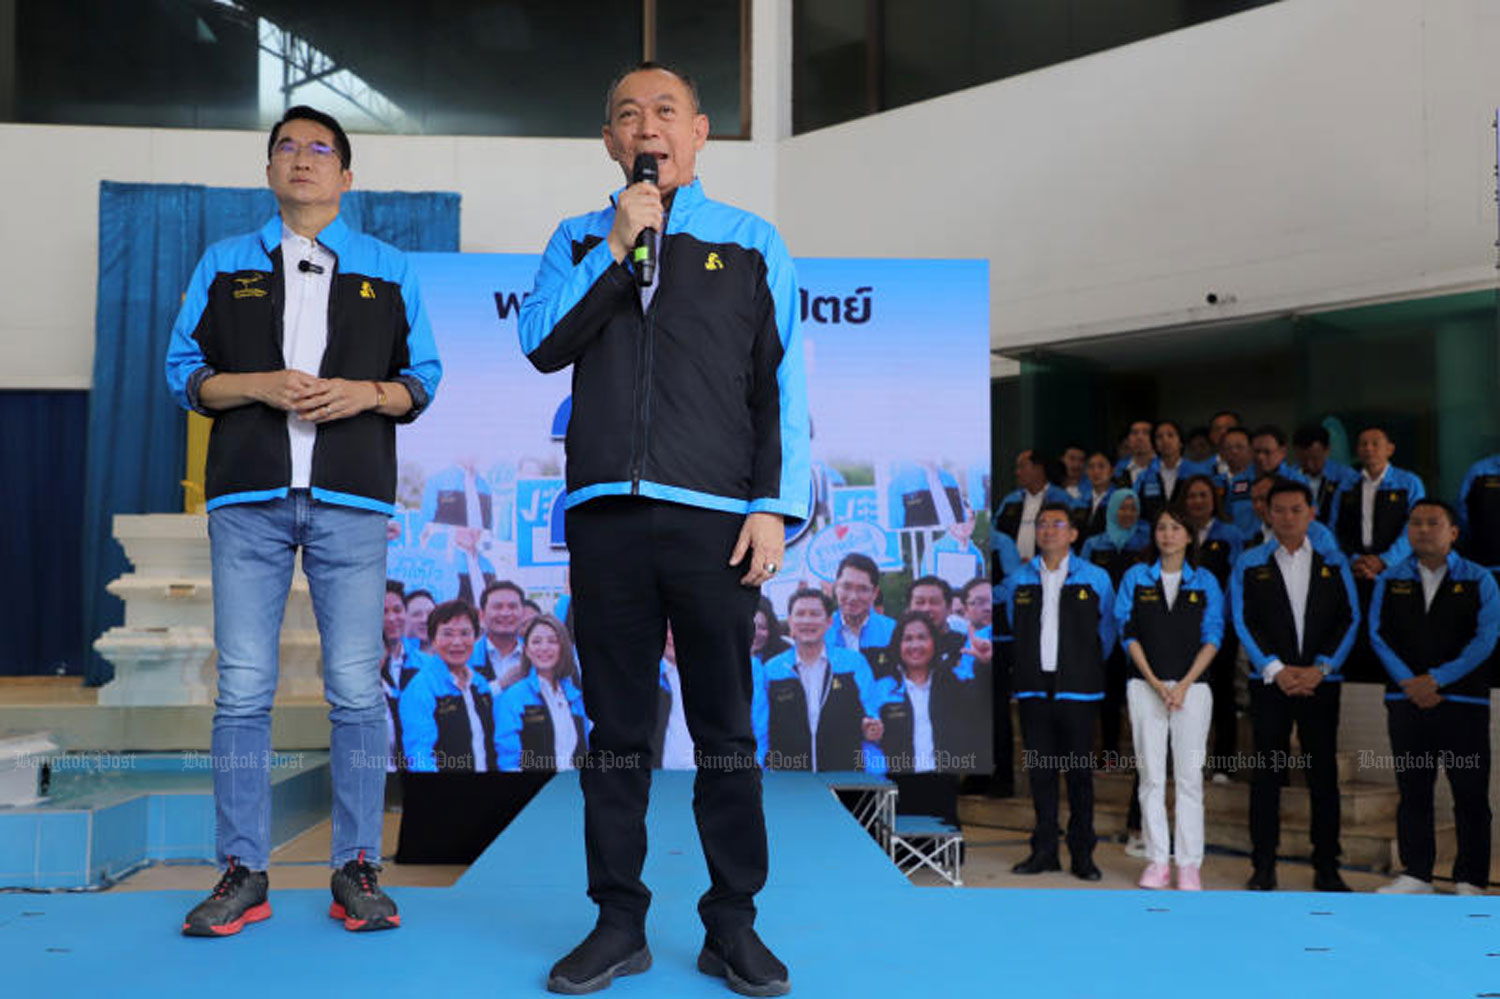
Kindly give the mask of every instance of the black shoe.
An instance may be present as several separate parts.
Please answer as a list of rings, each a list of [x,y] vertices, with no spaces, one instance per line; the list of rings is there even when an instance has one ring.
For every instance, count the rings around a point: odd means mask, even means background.
[[[551,968],[547,983],[548,991],[564,994],[586,994],[607,988],[616,976],[643,973],[651,967],[652,959],[643,934],[633,934],[625,930],[600,924],[596,926],[582,942]]]
[[[1028,857],[1014,865],[1011,870],[1013,874],[1024,875],[1030,875],[1061,870],[1061,865],[1057,856],[1040,856],[1033,852]]]
[[[1263,867],[1255,868],[1246,885],[1247,890],[1258,891],[1274,891],[1278,885],[1274,866]]]
[[[1316,891],[1325,892],[1351,892],[1350,888],[1342,878],[1337,868],[1328,868],[1315,871],[1313,886]]]
[[[697,962],[698,969],[705,974],[725,978],[733,992],[747,996],[781,996],[791,991],[787,968],[762,942],[752,927],[746,926],[721,936],[707,934]]]
[[[1070,873],[1081,880],[1093,882],[1101,880],[1103,874],[1090,857],[1071,859],[1070,866]]]
[[[342,920],[346,929],[355,932],[397,928],[402,924],[396,905],[379,887],[377,877],[379,866],[366,861],[363,850],[356,859],[349,861],[333,874],[331,881],[333,900],[329,912],[331,918]]]
[[[192,909],[181,926],[183,935],[211,937],[234,935],[246,924],[266,920],[273,914],[267,898],[268,878],[265,871],[252,871],[239,865],[235,857],[229,857],[229,864],[209,897]]]

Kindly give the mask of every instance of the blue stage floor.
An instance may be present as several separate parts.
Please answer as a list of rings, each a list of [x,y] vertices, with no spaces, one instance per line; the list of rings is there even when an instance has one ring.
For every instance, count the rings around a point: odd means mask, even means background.
[[[772,774],[766,780],[766,804],[772,835],[772,876],[760,902],[759,930],[791,967],[794,996],[872,999],[952,996],[1143,997],[1463,997],[1500,995],[1500,899],[1228,892],[1168,893],[911,887],[815,776]],[[392,933],[349,934],[327,916],[326,891],[272,891],[274,918],[227,940],[186,939],[176,930],[195,893],[149,892],[88,895],[0,895],[0,973],[5,995],[270,997],[310,995],[541,996],[548,966],[588,931],[594,914],[586,896],[577,778],[552,781],[453,888],[396,890],[405,925]],[[646,879],[656,895],[648,930],[655,963],[649,974],[619,980],[608,995],[649,997],[723,997],[732,993],[693,967],[701,936],[694,903],[707,882],[690,810],[691,775],[667,773],[656,778]]]

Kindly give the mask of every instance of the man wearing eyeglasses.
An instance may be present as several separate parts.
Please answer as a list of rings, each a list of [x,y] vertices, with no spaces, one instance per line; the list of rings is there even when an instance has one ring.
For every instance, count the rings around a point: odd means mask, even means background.
[[[333,915],[352,931],[398,927],[397,907],[378,886],[387,743],[379,620],[385,588],[386,525],[395,494],[395,423],[413,421],[430,403],[442,372],[415,280],[402,253],[349,227],[339,216],[340,196],[352,186],[350,142],[335,118],[301,105],[288,110],[268,138],[266,176],[280,209],[261,229],[210,246],[192,275],[165,360],[168,383],[179,403],[214,419],[205,471],[219,680],[212,739],[218,859],[225,872],[209,897],[187,914],[183,934],[225,937],[270,916],[266,872],[271,844],[269,759],[281,620],[299,547],[317,615],[331,727]]]

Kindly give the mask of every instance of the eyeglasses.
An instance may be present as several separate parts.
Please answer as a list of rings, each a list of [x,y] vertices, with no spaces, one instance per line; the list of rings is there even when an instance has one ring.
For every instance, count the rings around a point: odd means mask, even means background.
[[[304,150],[311,154],[317,161],[325,161],[329,158],[338,156],[337,150],[332,146],[316,140],[305,143],[299,143],[287,137],[274,145],[273,150],[273,156],[287,158],[292,158]]]

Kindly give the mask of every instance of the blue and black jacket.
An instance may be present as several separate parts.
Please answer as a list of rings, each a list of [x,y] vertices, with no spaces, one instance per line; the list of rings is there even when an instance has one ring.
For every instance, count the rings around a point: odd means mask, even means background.
[[[765,662],[752,702],[752,720],[762,765],[769,769],[812,770],[815,745],[818,770],[835,771],[865,769],[868,755],[861,728],[865,717],[877,717],[882,701],[877,697],[874,674],[864,656],[844,648],[825,648],[828,661],[823,700],[816,733],[809,731],[806,694],[798,672],[795,647]]]
[[[1104,664],[1114,645],[1116,636],[1113,591],[1106,571],[1076,556],[1069,558],[1059,602],[1058,646],[1055,697],[1060,700],[1102,700],[1105,685]],[[1041,668],[1041,616],[1043,597],[1040,571],[1042,556],[1034,557],[1005,582],[1002,641],[1008,641],[1014,694],[1017,699],[1049,697],[1049,682]]]
[[[1026,495],[1025,490],[1019,488],[1007,494],[1001,501],[994,514],[992,528],[1015,539],[1019,533]],[[1073,510],[1079,503],[1065,489],[1049,482],[1043,491],[1042,506],[1060,502]]]
[[[636,495],[733,513],[770,512],[798,521],[808,516],[811,493],[810,437],[796,275],[784,244],[772,226],[747,212],[707,199],[697,179],[674,193],[660,242],[658,288],[644,313],[633,271],[612,257],[606,238],[614,222],[615,206],[563,221],[550,240],[518,323],[521,347],[535,368],[548,373],[572,365],[572,409],[566,443],[567,508],[606,495]]]
[[[1489,681],[1485,665],[1500,633],[1500,590],[1488,569],[1450,552],[1446,572],[1429,607],[1426,603],[1417,556],[1413,555],[1388,568],[1376,580],[1369,613],[1370,640],[1388,675],[1386,698],[1389,702],[1407,699],[1398,683],[1424,673],[1433,675],[1445,700],[1490,706]]]
[[[1274,540],[1243,552],[1231,580],[1230,600],[1236,632],[1249,659],[1251,679],[1263,683],[1262,669],[1274,659],[1288,665],[1317,665],[1324,668],[1327,680],[1342,681],[1341,668],[1355,640],[1360,619],[1359,603],[1347,559],[1337,550],[1321,548],[1305,540],[1311,550],[1312,560],[1301,645],[1297,640],[1295,620],[1280,568],[1273,556],[1280,544]]]
[[[445,663],[434,655],[420,654],[422,661],[420,668],[400,695],[399,710],[406,767],[413,772],[457,772],[494,771],[497,767],[495,748],[495,705],[491,688],[483,677],[470,671],[470,683],[475,710],[480,720],[485,759],[475,761],[474,736],[462,693]]]
[[[1462,550],[1467,558],[1492,570],[1500,569],[1500,455],[1491,455],[1476,462],[1469,469],[1459,490],[1457,508],[1460,520]]]
[[[1225,522],[1216,518],[1211,521],[1206,535],[1198,547],[1197,561],[1199,568],[1208,570],[1213,574],[1223,595],[1228,590],[1231,572],[1243,549],[1243,537],[1237,529]]]
[[[1360,472],[1347,465],[1328,459],[1325,463],[1319,485],[1315,492],[1314,498],[1317,509],[1316,521],[1327,526],[1332,521],[1334,506],[1334,499],[1339,489],[1348,484],[1358,485]]]
[[[534,668],[525,677],[503,691],[495,705],[495,743],[499,769],[505,771],[530,771],[553,772],[557,770],[555,733],[551,716],[540,690],[541,678]],[[568,702],[577,738],[572,763],[575,770],[583,767],[587,751],[587,725],[582,694],[570,678],[562,678],[559,685]]]
[[[1374,498],[1372,543],[1367,549],[1362,540],[1362,501],[1363,475],[1357,475],[1338,490],[1334,497],[1332,519],[1329,525],[1343,551],[1350,556],[1372,554],[1378,556],[1389,566],[1406,558],[1411,552],[1405,529],[1411,507],[1425,496],[1425,488],[1420,478],[1409,472],[1389,464]]]
[[[167,382],[178,403],[212,418],[205,485],[207,508],[286,497],[291,479],[291,455],[286,412],[257,402],[215,412],[203,406],[198,393],[204,381],[216,374],[284,370],[283,335],[285,268],[281,250],[283,223],[277,214],[258,231],[215,242],[198,262],[174,325],[166,359]],[[311,469],[311,492],[319,500],[392,514],[396,487],[395,422],[411,422],[431,403],[442,373],[428,319],[409,261],[401,251],[351,228],[338,216],[318,234],[318,241],[336,256],[328,303],[328,338],[318,376],[363,381],[398,381],[411,394],[412,410],[396,420],[371,410],[317,426]]]
[[[1253,508],[1252,487],[1261,474],[1253,463],[1238,474],[1216,476],[1215,481],[1222,491],[1224,508],[1227,517],[1241,533],[1243,542],[1247,549],[1256,546],[1263,524]],[[1300,471],[1283,461],[1274,474],[1278,477],[1306,485],[1308,481]]]
[[[1161,460],[1159,456],[1151,462],[1146,471],[1137,478],[1134,487],[1141,504],[1141,520],[1149,524],[1154,521],[1155,515],[1166,506],[1181,498],[1185,482],[1194,475],[1214,475],[1214,466],[1212,462],[1195,462],[1181,457],[1177,470],[1177,476],[1170,494],[1166,491],[1161,472]]]
[[[859,636],[859,650],[874,648],[882,648],[888,645],[895,628],[896,620],[871,609],[867,615]],[[826,643],[830,649],[845,649],[841,612],[835,611],[826,638]]]
[[[928,721],[931,727],[936,770],[950,771],[983,769],[989,757],[987,742],[990,696],[973,681],[960,678],[955,671],[935,664],[929,673]],[[903,671],[898,669],[875,680],[873,695],[878,707],[874,715],[883,723],[883,733],[879,748],[865,768],[870,771],[899,774],[915,770],[915,710]]]
[[[1145,520],[1139,520],[1122,545],[1116,545],[1107,532],[1093,535],[1084,543],[1079,557],[1108,572],[1111,586],[1118,586],[1129,569],[1139,563],[1150,543],[1150,530]]]
[[[1001,532],[992,530],[990,539],[992,552],[991,569],[992,582],[996,588],[995,595],[995,603],[999,602],[998,586],[1020,567],[1021,562],[1014,538]]]
[[[1128,648],[1139,641],[1154,676],[1164,681],[1182,680],[1187,674],[1203,645],[1221,646],[1224,627],[1222,592],[1209,569],[1184,564],[1176,598],[1169,608],[1161,578],[1161,561],[1151,564],[1138,564],[1127,572],[1116,595],[1115,614],[1132,677],[1140,675]],[[1194,682],[1207,682],[1209,671],[1205,670]]]

